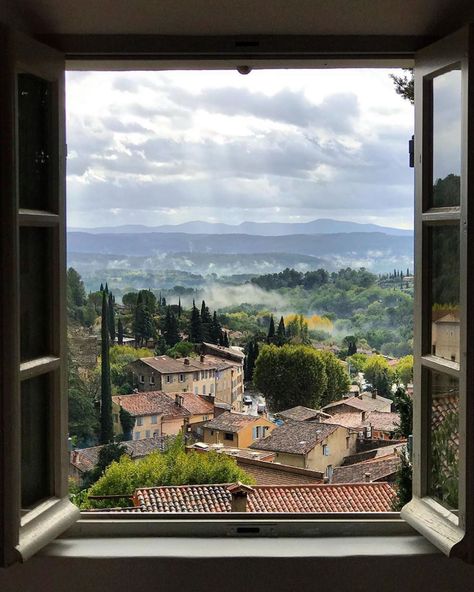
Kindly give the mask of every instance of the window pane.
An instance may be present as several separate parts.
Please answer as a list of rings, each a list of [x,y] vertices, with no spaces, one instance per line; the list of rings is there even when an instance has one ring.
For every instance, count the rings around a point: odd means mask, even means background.
[[[453,361],[459,362],[460,337],[459,332],[459,231],[457,226],[440,226],[431,228],[432,293],[431,298],[432,311],[431,326],[431,353],[439,357]]]
[[[458,469],[459,447],[459,419],[458,415],[459,395],[459,387],[457,379],[442,373],[430,372],[431,414],[431,467],[430,494],[434,497],[443,505],[449,509],[458,509]]]
[[[19,202],[21,208],[51,210],[52,182],[51,176],[53,161],[51,154],[52,139],[51,134],[51,83],[30,74],[19,74],[18,79],[18,123],[19,145]]]
[[[51,346],[49,335],[51,329],[50,322],[50,255],[50,230],[42,228],[20,228],[20,293],[21,305],[20,349],[21,361],[23,361],[51,353]]]
[[[432,206],[437,207],[455,206],[460,204],[461,139],[461,70],[452,70],[433,79],[433,183]]]
[[[49,424],[50,420],[50,383],[48,375],[44,375],[22,382],[21,389],[21,507],[26,508],[50,495],[49,435],[51,432]]]

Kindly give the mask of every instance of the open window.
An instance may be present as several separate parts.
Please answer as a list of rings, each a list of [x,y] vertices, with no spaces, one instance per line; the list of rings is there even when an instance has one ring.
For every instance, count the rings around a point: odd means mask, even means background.
[[[2,256],[0,291],[2,326],[0,349],[1,374],[0,456],[1,552],[4,565],[29,557],[77,519],[79,512],[67,499],[67,415],[65,391],[65,310],[66,292],[65,288],[64,95],[64,57],[56,51],[2,28],[0,32],[0,63],[3,74],[0,90],[0,190],[2,198],[1,232]],[[474,159],[468,142],[473,130],[473,92],[469,81],[472,39],[470,27],[418,53],[416,60],[416,294],[416,347],[414,460],[414,498],[401,515],[447,553],[473,560],[471,540],[474,530],[474,512],[468,503],[474,493],[474,472],[470,464],[474,446],[474,304],[474,241],[468,241],[470,177],[474,172]],[[434,479],[433,468],[437,466],[442,479]]]

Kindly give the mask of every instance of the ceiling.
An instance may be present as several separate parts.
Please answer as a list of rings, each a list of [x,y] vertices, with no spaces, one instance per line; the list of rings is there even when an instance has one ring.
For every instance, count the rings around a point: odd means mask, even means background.
[[[238,35],[320,35],[346,36],[350,35],[431,36],[438,37],[457,28],[474,16],[474,5],[473,1],[449,0],[2,0],[0,8],[0,20],[34,34],[100,34],[233,36]]]

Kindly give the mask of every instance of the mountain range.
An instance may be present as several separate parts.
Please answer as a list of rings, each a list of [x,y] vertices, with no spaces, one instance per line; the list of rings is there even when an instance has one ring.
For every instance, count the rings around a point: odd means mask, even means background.
[[[342,221],[331,219],[317,219],[307,222],[280,223],[276,222],[243,222],[237,225],[199,221],[192,221],[174,225],[149,226],[143,225],[126,225],[110,227],[80,228],[69,228],[69,232],[83,232],[93,234],[129,234],[162,233],[211,234],[241,234],[255,236],[278,236],[302,234],[324,234],[347,233],[368,233],[379,232],[396,236],[413,236],[412,230],[381,226],[374,224],[364,224],[348,221]]]

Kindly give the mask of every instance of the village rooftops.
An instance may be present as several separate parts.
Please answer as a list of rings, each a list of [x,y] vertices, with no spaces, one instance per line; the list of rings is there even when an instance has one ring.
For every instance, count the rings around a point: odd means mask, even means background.
[[[362,411],[382,411],[391,405],[392,401],[390,399],[369,393],[363,393],[358,396],[353,396],[330,403],[323,407],[323,410],[330,414],[335,411],[335,409],[344,405]]]
[[[193,415],[209,415],[214,413],[214,404],[203,397],[189,392],[181,392],[179,393],[165,393],[167,397],[174,401],[176,400],[176,396],[180,397],[180,405]]]
[[[394,412],[386,412],[372,411],[366,412],[365,418],[362,420],[362,411],[359,413],[351,412],[337,413],[329,417],[329,419],[322,419],[321,423],[328,423],[340,425],[349,429],[360,430],[369,426],[378,431],[393,432],[399,427],[400,419],[399,414]]]
[[[375,512],[389,512],[392,508],[392,502],[395,496],[395,490],[387,483],[360,483],[356,484],[314,484],[283,486],[262,486],[256,485],[249,488],[245,486],[245,491],[239,492],[246,496],[246,511],[264,513],[302,513]],[[232,488],[236,488],[238,484],[218,484],[216,485],[196,485],[168,486],[137,489],[133,497],[134,504],[143,512],[174,513],[224,513],[232,511]]]
[[[254,443],[249,447],[260,450],[264,450],[294,454],[306,454],[340,427],[338,425],[323,423],[312,421],[292,421],[274,429],[270,435]]]
[[[246,426],[262,420],[261,416],[253,416],[241,413],[228,412],[224,412],[217,417],[203,424],[203,428],[214,430],[225,431],[231,433],[236,433]]]
[[[113,402],[123,408],[135,417],[140,416],[157,415],[161,415],[165,417],[186,417],[191,415],[190,411],[175,402],[169,395],[159,391],[151,391],[147,392],[142,392],[129,395],[120,395],[112,397]],[[187,393],[173,393],[173,398],[177,395],[183,396]]]
[[[330,418],[330,415],[322,411],[309,408],[302,406],[297,406],[280,412],[275,415],[284,420],[305,421],[314,419],[318,419],[318,420],[322,417],[326,418]]]
[[[226,347],[206,342],[202,342],[202,347],[206,354],[210,353],[216,356],[235,360],[241,362],[245,359],[245,355],[241,349],[236,347]]]
[[[394,474],[398,471],[401,462],[400,457],[396,452],[382,457],[371,459],[358,463],[334,468],[331,483],[354,483],[380,481],[386,481],[393,478]]]

